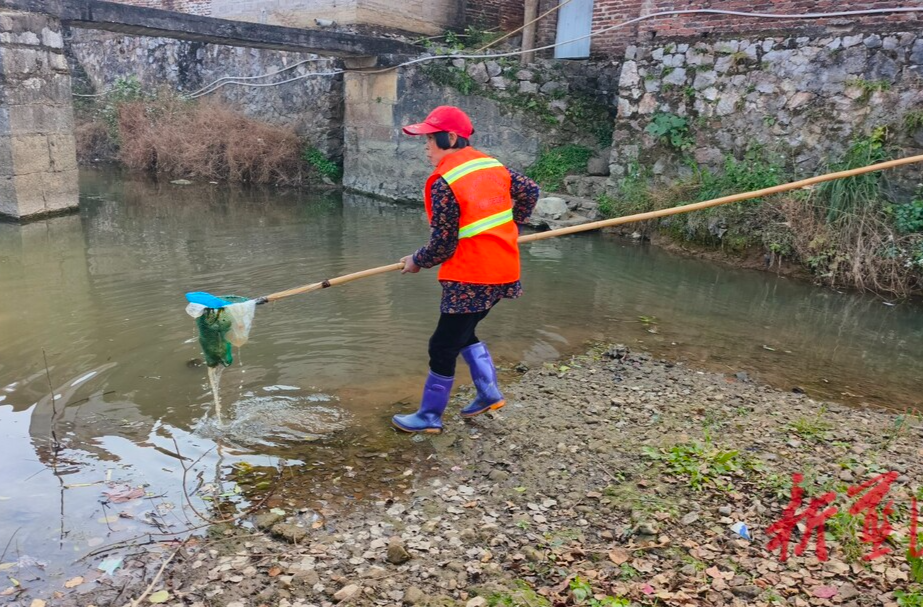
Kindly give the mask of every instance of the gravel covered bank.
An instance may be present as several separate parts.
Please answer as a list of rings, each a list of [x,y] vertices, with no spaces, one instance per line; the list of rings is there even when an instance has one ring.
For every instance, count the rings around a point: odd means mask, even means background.
[[[146,590],[166,604],[232,607],[334,605],[892,605],[914,605],[912,592],[922,593],[907,556],[911,495],[919,494],[923,472],[923,432],[918,417],[816,402],[802,394],[781,392],[732,375],[703,373],[615,346],[600,346],[581,356],[537,369],[513,371],[504,383],[509,405],[495,414],[467,422],[451,416],[442,435],[405,444],[420,456],[402,475],[416,479],[411,488],[381,502],[366,501],[317,523],[266,511],[251,519],[256,529],[218,528],[183,545],[155,546],[110,577],[101,577],[93,594],[60,597],[49,605],[129,605]],[[804,474],[805,500],[796,513],[804,512],[811,499],[833,490],[839,513],[826,521],[827,561],[818,560],[814,536],[802,556],[793,555],[802,533],[794,532],[787,562],[780,564],[780,550],[768,551],[769,526],[780,519],[791,496],[792,472]],[[868,491],[849,497],[847,489],[892,471],[894,480],[876,512],[893,527],[882,548],[891,552],[869,561],[862,559],[876,548],[863,534],[866,512],[849,515],[850,507]],[[746,524],[752,541],[732,530],[737,522]],[[881,510],[893,498],[893,510],[885,519]],[[469,395],[462,390],[450,412]],[[162,561],[175,553],[159,577]]]

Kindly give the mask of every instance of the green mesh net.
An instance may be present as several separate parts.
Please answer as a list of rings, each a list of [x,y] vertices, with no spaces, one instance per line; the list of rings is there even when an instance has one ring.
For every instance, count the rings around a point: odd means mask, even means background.
[[[241,346],[247,341],[255,307],[255,301],[243,297],[228,295],[221,298],[233,304],[222,308],[216,309],[199,306],[191,310],[187,306],[187,311],[196,318],[199,340],[208,367],[229,366],[233,361],[232,346]]]

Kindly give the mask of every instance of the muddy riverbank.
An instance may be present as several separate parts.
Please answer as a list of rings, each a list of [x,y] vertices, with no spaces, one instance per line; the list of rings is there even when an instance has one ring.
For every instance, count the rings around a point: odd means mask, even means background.
[[[62,589],[48,605],[147,605],[152,597],[169,605],[273,606],[322,605],[773,605],[910,605],[906,593],[920,593],[907,553],[912,495],[919,495],[923,466],[919,417],[817,402],[803,394],[779,391],[751,382],[746,375],[706,373],[606,344],[574,358],[536,368],[508,369],[504,384],[509,404],[494,415],[466,422],[450,414],[444,435],[418,440],[407,438],[404,452],[368,454],[393,461],[394,492],[321,514],[280,504],[226,525],[210,526],[206,534],[178,544],[139,540],[113,575],[90,571],[75,590]],[[792,473],[804,474],[805,499],[795,514],[829,491],[838,513],[825,522],[827,561],[818,557],[815,533],[802,555],[793,554],[802,536],[795,530],[784,564],[779,549],[769,550],[771,524],[781,519],[790,499]],[[867,512],[848,512],[871,488],[849,497],[849,489],[876,478],[893,481],[875,513],[892,527],[881,544],[862,534]],[[12,591],[5,600],[30,605],[27,580],[20,580],[25,592]],[[450,412],[471,394],[467,386],[457,393]],[[865,561],[876,549],[886,554]]]

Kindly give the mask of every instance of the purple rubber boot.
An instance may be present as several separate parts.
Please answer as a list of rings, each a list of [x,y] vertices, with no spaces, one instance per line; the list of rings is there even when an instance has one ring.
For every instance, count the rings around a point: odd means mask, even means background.
[[[496,370],[489,352],[482,341],[462,349],[461,353],[470,370],[471,376],[477,392],[477,396],[471,403],[461,410],[460,415],[465,418],[471,418],[490,410],[495,410],[505,406],[505,400],[498,387]]]
[[[397,428],[405,432],[417,432],[438,434],[442,432],[442,416],[447,406],[453,384],[455,378],[442,376],[430,371],[425,384],[419,410],[414,414],[396,415],[392,417],[392,424]]]

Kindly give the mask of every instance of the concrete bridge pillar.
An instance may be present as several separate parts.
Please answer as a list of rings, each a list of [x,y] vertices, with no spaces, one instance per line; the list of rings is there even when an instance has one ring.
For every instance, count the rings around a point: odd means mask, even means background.
[[[16,219],[34,218],[76,209],[78,204],[77,170],[70,75],[64,54],[61,22],[56,18],[41,14],[0,9],[0,215]]]
[[[346,72],[344,83],[344,170],[343,183],[345,187],[368,193],[388,195],[393,187],[393,183],[385,183],[380,180],[392,181],[401,177],[395,173],[396,163],[396,149],[398,138],[394,114],[398,90],[398,69],[379,73]]]

